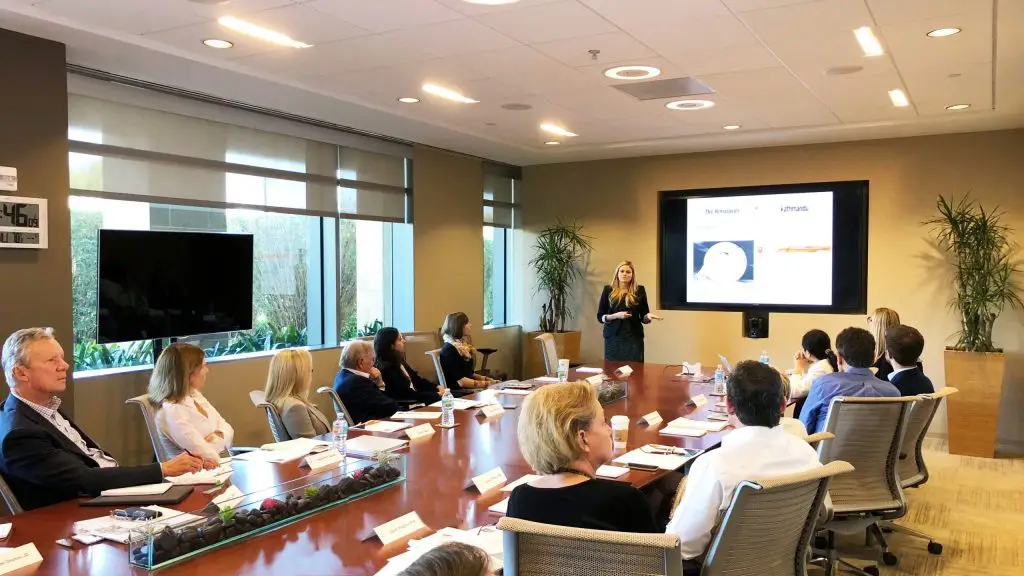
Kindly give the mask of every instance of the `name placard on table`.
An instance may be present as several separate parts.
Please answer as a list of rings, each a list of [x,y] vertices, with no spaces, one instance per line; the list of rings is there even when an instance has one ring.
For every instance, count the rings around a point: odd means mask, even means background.
[[[485,493],[507,482],[507,478],[501,468],[498,467],[485,473],[472,478],[472,483],[481,494]]]
[[[405,433],[410,440],[412,440],[424,437],[429,436],[435,433],[434,427],[429,423],[423,424],[406,429]]]
[[[503,415],[505,412],[504,408],[498,404],[486,404],[481,406],[478,414],[483,416],[487,418],[495,417]]]
[[[374,528],[374,532],[385,546],[427,527],[422,521],[416,512],[411,512]]]
[[[317,472],[338,466],[344,460],[344,456],[335,450],[328,450],[320,453],[307,455],[304,459],[302,465],[307,466],[311,469],[311,472]]]
[[[33,543],[30,543],[11,549],[0,550],[0,575],[7,574],[32,566],[42,563],[43,559],[41,555]]]
[[[708,401],[707,397],[703,394],[699,394],[699,395],[692,397],[690,401],[693,404],[698,407],[704,406]]]
[[[641,418],[639,422],[648,424],[650,426],[654,426],[662,422],[664,420],[657,411],[655,411],[645,415]]]

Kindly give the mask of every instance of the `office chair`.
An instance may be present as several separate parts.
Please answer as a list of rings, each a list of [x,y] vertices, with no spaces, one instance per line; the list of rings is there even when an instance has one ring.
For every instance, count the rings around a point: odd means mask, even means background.
[[[23,509],[4,478],[0,474],[0,494],[8,510],[8,515],[13,516],[22,513]]]
[[[557,374],[558,366],[558,354],[555,340],[553,335],[549,333],[543,333],[534,338],[539,344],[541,348],[545,364],[545,368],[548,376],[553,376]]]
[[[157,461],[161,463],[166,462],[169,458],[167,451],[161,440],[161,435],[155,419],[155,410],[148,396],[146,394],[127,399],[125,404],[136,404],[142,413],[155,455]]]
[[[821,441],[818,447],[819,460],[824,464],[839,460],[847,462],[854,467],[854,471],[835,478],[829,485],[829,496],[823,505],[827,520],[817,527],[826,533],[825,542],[816,542],[816,548],[822,548],[827,575],[835,568],[863,575],[878,575],[878,567],[873,565],[860,569],[837,555],[834,545],[835,533],[850,534],[867,531],[869,543],[872,537],[879,543],[884,564],[892,566],[899,561],[889,550],[879,522],[902,517],[906,511],[906,501],[897,476],[896,464],[909,412],[916,398],[884,398],[836,397],[831,401],[825,431],[832,433],[834,438]]]
[[[440,360],[440,349],[434,349],[426,352],[425,354],[431,357],[438,378],[438,382],[442,389],[447,389],[448,387],[444,375]]]
[[[283,422],[277,409],[273,404],[266,402],[264,392],[260,390],[254,390],[250,392],[250,398],[256,407],[265,409],[270,430],[276,442],[282,442],[292,440]]]
[[[332,401],[336,414],[343,414],[350,427],[356,425],[349,412],[335,390],[331,387],[325,386],[317,389],[317,394],[328,394]]]
[[[503,532],[503,575],[508,576],[591,576],[595,574],[642,574],[656,576],[683,576],[683,567],[678,536],[674,534],[652,534],[630,533],[574,528],[537,523],[503,516],[496,527]]]

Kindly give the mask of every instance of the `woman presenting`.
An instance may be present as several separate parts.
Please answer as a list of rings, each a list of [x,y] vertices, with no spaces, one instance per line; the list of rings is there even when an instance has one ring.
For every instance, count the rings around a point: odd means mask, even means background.
[[[599,305],[597,318],[604,326],[603,331],[605,342],[605,361],[621,361],[644,362],[644,340],[643,325],[662,318],[650,312],[645,289],[636,282],[633,264],[629,261],[623,261],[617,266],[611,285],[604,286]]]

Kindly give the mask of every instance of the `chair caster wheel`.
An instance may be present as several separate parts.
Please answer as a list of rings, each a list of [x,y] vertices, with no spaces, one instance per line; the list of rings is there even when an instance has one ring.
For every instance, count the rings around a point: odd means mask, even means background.
[[[940,555],[943,550],[943,545],[937,542],[929,542],[927,546],[928,552],[934,555]]]
[[[896,555],[890,552],[884,552],[882,557],[884,565],[890,566],[894,566],[898,563],[898,559]]]
[[[867,566],[863,568],[863,571],[873,576],[879,576],[880,572],[877,566],[871,565],[873,566]]]

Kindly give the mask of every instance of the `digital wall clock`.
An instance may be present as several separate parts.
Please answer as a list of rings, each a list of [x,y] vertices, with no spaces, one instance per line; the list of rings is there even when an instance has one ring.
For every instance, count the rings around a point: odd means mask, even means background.
[[[23,248],[44,249],[48,248],[47,219],[47,199],[7,196],[0,196],[0,248]]]

